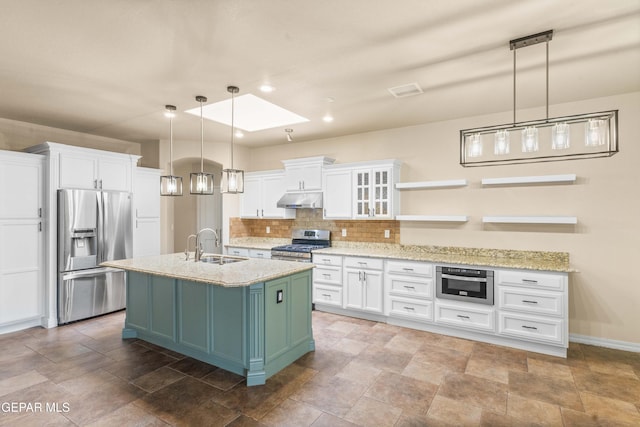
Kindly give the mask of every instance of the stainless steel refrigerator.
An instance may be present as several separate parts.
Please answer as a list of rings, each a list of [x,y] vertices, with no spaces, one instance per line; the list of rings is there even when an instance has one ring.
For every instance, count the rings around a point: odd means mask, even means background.
[[[98,266],[105,261],[132,258],[132,233],[131,194],[123,192],[81,190],[65,190],[58,190],[58,323],[62,324],[91,317],[125,308],[126,276],[123,270]]]

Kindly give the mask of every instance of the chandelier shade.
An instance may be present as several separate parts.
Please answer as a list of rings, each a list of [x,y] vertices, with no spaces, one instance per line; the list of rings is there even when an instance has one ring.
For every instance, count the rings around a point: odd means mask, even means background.
[[[234,169],[233,164],[234,134],[235,136],[234,121],[234,95],[239,92],[239,88],[235,86],[228,86],[226,91],[230,92],[232,97],[231,102],[231,127],[230,150],[230,168],[222,169],[221,182],[220,184],[222,193],[226,193],[235,194],[244,192],[244,170]]]
[[[173,128],[172,123],[175,116],[176,106],[172,105],[166,105],[165,108],[166,109],[165,116],[169,118],[170,126],[170,166],[169,175],[161,176],[160,179],[160,192],[161,196],[183,196],[183,186],[182,177],[176,176],[173,175]]]
[[[213,174],[205,173],[204,170],[204,128],[203,107],[203,103],[207,101],[207,98],[203,96],[196,96],[196,101],[200,103],[201,146],[201,159],[200,172],[192,172],[190,175],[190,194],[199,195],[210,195],[214,194],[214,178]]]

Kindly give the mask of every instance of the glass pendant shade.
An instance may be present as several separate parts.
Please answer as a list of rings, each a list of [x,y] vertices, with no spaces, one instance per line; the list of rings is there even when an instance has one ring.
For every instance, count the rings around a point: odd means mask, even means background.
[[[161,176],[160,181],[160,191],[162,196],[183,196],[183,182],[182,177],[170,175],[166,176]]]
[[[160,177],[160,192],[161,196],[182,196],[183,192],[182,177],[176,176],[173,175],[173,132],[172,121],[175,115],[176,106],[170,105],[166,105],[165,108],[166,109],[165,116],[169,118],[170,126],[170,160],[169,175],[163,176]]]
[[[585,125],[585,145],[589,147],[605,145],[608,144],[608,136],[609,134],[607,121],[599,119],[593,119],[588,121]]]
[[[196,173],[190,173],[190,193],[197,195],[210,195],[214,194],[214,177],[212,174],[201,172]]]
[[[568,149],[570,146],[570,126],[566,123],[558,123],[553,126],[552,131],[552,149],[556,150],[563,149]]]
[[[244,193],[244,171],[236,169],[225,169],[222,171],[221,184],[221,192],[234,194],[235,193]]]
[[[522,130],[522,152],[537,152],[539,147],[538,142],[538,129],[535,127],[527,127]]]
[[[494,139],[494,155],[504,155],[509,154],[510,148],[510,138],[508,130],[500,130],[496,132]]]
[[[234,94],[239,93],[239,88],[235,86],[228,86],[227,91],[231,93],[232,97],[231,102],[232,107],[231,112],[231,128],[230,151],[231,168],[222,169],[221,184],[220,182],[221,193],[226,193],[235,194],[244,192],[244,172],[245,171],[233,168],[233,144],[235,131],[234,126]]]
[[[483,148],[482,145],[482,136],[478,133],[467,136],[470,138],[467,145],[468,149],[468,154],[467,152],[468,157],[478,157],[482,155]]]

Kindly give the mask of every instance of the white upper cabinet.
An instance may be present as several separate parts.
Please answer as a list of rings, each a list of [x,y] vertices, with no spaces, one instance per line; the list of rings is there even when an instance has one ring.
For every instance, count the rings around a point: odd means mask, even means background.
[[[42,186],[44,157],[10,152],[0,151],[0,159],[2,166],[0,170],[0,219],[31,219],[42,217],[42,199],[43,193]]]
[[[353,213],[352,186],[352,170],[349,168],[326,168],[323,173],[324,191],[324,197],[323,201],[324,211],[324,218],[347,219],[351,219]]]
[[[277,171],[249,172],[245,174],[244,192],[241,196],[240,215],[243,218],[295,218],[295,211],[291,209],[277,208],[277,202],[285,194],[285,184],[284,171],[281,170]]]
[[[136,172],[134,190],[134,196],[135,214],[137,218],[153,218],[160,217],[160,177],[161,171],[156,169],[137,167]]]
[[[122,191],[132,192],[132,175],[139,156],[71,146],[49,142],[40,145],[28,148],[29,152],[49,155],[52,169],[50,176],[56,177],[56,188],[90,189]]]
[[[322,191],[322,174],[324,166],[332,164],[335,160],[322,156],[317,157],[303,158],[282,161],[285,167],[285,188],[287,192]]]
[[[395,182],[399,180],[400,163],[396,161],[385,161],[366,167],[358,167],[353,169],[353,213],[354,218],[374,218],[378,219],[383,218],[393,219],[398,212],[399,204],[399,194],[395,187]]]

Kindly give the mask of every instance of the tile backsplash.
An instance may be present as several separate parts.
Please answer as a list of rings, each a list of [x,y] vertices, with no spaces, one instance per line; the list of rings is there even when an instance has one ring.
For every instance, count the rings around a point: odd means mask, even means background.
[[[340,241],[388,243],[400,244],[400,228],[399,221],[393,220],[323,220],[322,209],[297,209],[295,219],[258,219],[230,218],[230,238],[249,237],[291,238],[291,231],[296,228],[303,229],[327,229],[331,231],[331,240]],[[389,238],[385,238],[385,230],[389,230]],[[342,236],[342,230],[346,230],[346,237]],[[268,226],[270,233],[266,232]]]

